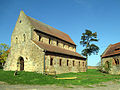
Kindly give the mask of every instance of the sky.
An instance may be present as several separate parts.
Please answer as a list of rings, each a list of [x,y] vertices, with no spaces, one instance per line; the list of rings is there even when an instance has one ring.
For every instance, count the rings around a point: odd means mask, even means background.
[[[80,42],[82,33],[84,33],[86,29],[90,30],[93,32],[97,32],[98,37],[99,41],[96,43],[95,44],[99,46],[100,50],[98,54],[99,55],[92,55],[88,57],[88,65],[91,66],[97,66],[100,61],[100,55],[102,54],[109,44],[114,44],[120,42],[120,0],[0,0],[0,43],[5,43],[9,45],[10,47],[11,37],[12,33],[15,26],[16,22],[21,10],[23,10],[25,13],[27,15],[38,20],[51,26],[57,29],[66,33],[70,36],[77,46],[77,52],[80,53],[84,48],[83,46],[78,43]]]

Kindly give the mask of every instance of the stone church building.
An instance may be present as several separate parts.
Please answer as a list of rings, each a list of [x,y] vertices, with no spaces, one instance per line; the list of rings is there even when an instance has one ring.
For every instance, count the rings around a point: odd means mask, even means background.
[[[101,63],[103,67],[104,65],[103,70],[104,72],[105,70],[105,68],[110,68],[109,73],[112,74],[120,74],[120,42],[115,44],[110,44],[107,48],[103,53],[101,56]]]
[[[54,71],[58,74],[62,73],[75,72],[85,72],[86,70],[86,58],[85,58],[78,53],[76,51],[76,45],[70,37],[65,33],[54,28],[35,19],[28,16],[22,11],[21,10],[19,17],[17,21],[13,32],[11,38],[11,47],[10,52],[8,56],[8,61],[7,59],[6,63],[4,67],[4,70],[9,70],[16,71],[14,70],[22,71],[22,70],[26,71],[42,73],[46,72],[50,72]]]

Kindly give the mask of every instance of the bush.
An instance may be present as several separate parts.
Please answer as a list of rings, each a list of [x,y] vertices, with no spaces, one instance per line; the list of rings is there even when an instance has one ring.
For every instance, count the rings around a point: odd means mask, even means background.
[[[0,69],[3,69],[3,67],[0,63]]]

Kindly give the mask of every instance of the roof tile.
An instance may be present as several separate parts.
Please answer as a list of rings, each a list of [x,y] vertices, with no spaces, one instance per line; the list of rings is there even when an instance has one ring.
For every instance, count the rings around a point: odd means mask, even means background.
[[[102,56],[102,58],[115,55],[120,54],[120,42],[115,44],[114,44],[110,46],[106,53]]]
[[[85,59],[87,58],[85,58],[79,54],[79,53],[68,50],[61,48],[60,47],[47,44],[46,44],[42,42],[36,41],[32,41],[39,46],[41,48],[47,51],[57,53],[68,55],[77,57]]]
[[[68,42],[74,45],[75,45],[75,44],[68,34],[65,33],[52,27],[37,20],[28,16],[27,15],[28,19],[32,22],[31,23],[35,28],[36,29],[40,31],[48,34],[56,37]]]

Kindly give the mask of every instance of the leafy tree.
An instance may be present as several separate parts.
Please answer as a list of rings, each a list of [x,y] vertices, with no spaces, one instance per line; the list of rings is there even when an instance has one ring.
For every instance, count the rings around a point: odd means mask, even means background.
[[[1,43],[0,46],[0,62],[2,63],[2,67],[3,66],[8,56],[9,50],[9,46],[7,44],[3,43]]]
[[[86,60],[86,67],[87,67],[88,54],[90,56],[91,54],[98,54],[99,51],[99,47],[92,43],[92,42],[98,42],[98,39],[97,39],[97,33],[96,32],[95,33],[92,33],[92,31],[89,30],[85,30],[85,33],[82,33],[82,36],[81,37],[80,45],[83,45],[83,47],[85,47],[85,49],[82,50],[82,55],[85,56],[87,58],[87,60]],[[92,44],[91,44],[92,43]]]

